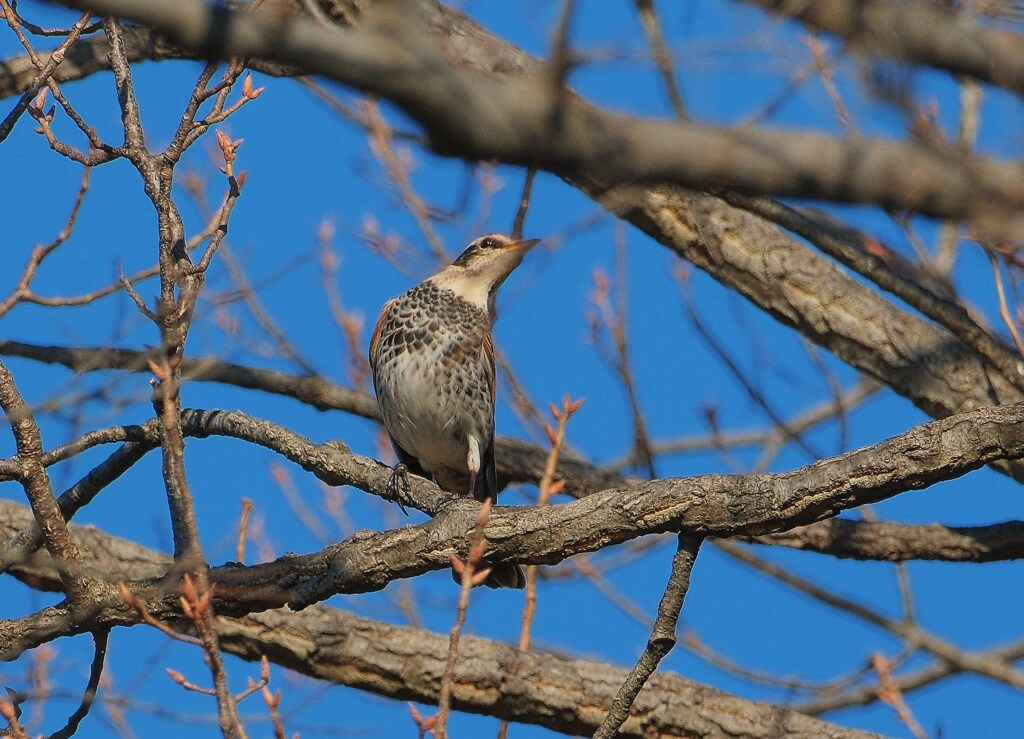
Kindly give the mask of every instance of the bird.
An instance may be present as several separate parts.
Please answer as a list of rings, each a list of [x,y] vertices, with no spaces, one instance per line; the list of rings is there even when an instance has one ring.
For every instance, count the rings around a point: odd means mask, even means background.
[[[372,378],[380,414],[398,460],[392,480],[406,471],[435,481],[442,490],[484,501],[498,497],[494,452],[496,380],[492,326],[496,318],[495,302],[497,291],[539,239],[522,239],[493,232],[474,239],[452,263],[384,305],[372,335],[369,350]],[[490,587],[524,588],[525,576],[521,567],[511,563],[494,563],[484,584]]]

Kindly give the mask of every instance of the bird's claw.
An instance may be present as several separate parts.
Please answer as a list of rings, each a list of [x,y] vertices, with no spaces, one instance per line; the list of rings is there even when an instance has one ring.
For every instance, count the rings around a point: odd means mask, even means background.
[[[396,502],[402,512],[407,516],[409,515],[403,503],[403,498],[410,500],[411,489],[408,468],[405,464],[400,462],[393,468],[392,473],[387,486],[387,492],[390,499]]]

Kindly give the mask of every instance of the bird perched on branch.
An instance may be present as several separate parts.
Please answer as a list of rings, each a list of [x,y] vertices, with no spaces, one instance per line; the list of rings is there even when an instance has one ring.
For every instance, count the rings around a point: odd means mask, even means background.
[[[385,304],[371,339],[369,356],[379,409],[399,462],[395,475],[402,474],[401,465],[414,474],[433,479],[443,490],[483,500],[497,496],[494,450],[494,427],[496,377],[491,327],[495,318],[495,293],[538,239],[522,240],[499,234],[488,234],[475,239],[454,262],[412,289]],[[493,565],[485,584],[491,587],[523,588],[526,580],[521,568],[508,562]]]

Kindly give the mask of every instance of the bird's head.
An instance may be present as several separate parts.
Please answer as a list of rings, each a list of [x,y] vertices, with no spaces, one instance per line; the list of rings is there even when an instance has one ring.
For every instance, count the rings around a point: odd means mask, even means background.
[[[460,297],[484,309],[493,311],[493,299],[499,287],[522,261],[527,251],[541,240],[537,239],[523,240],[500,234],[486,234],[472,241],[453,263],[431,278],[434,283],[450,290]]]

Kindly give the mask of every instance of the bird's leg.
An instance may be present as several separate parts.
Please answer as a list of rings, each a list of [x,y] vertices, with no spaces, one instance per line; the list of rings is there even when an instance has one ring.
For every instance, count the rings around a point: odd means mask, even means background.
[[[397,503],[402,512],[407,516],[409,515],[401,500],[407,495],[411,497],[411,483],[409,479],[409,473],[407,465],[399,461],[394,467],[387,486],[387,492],[390,499]]]

